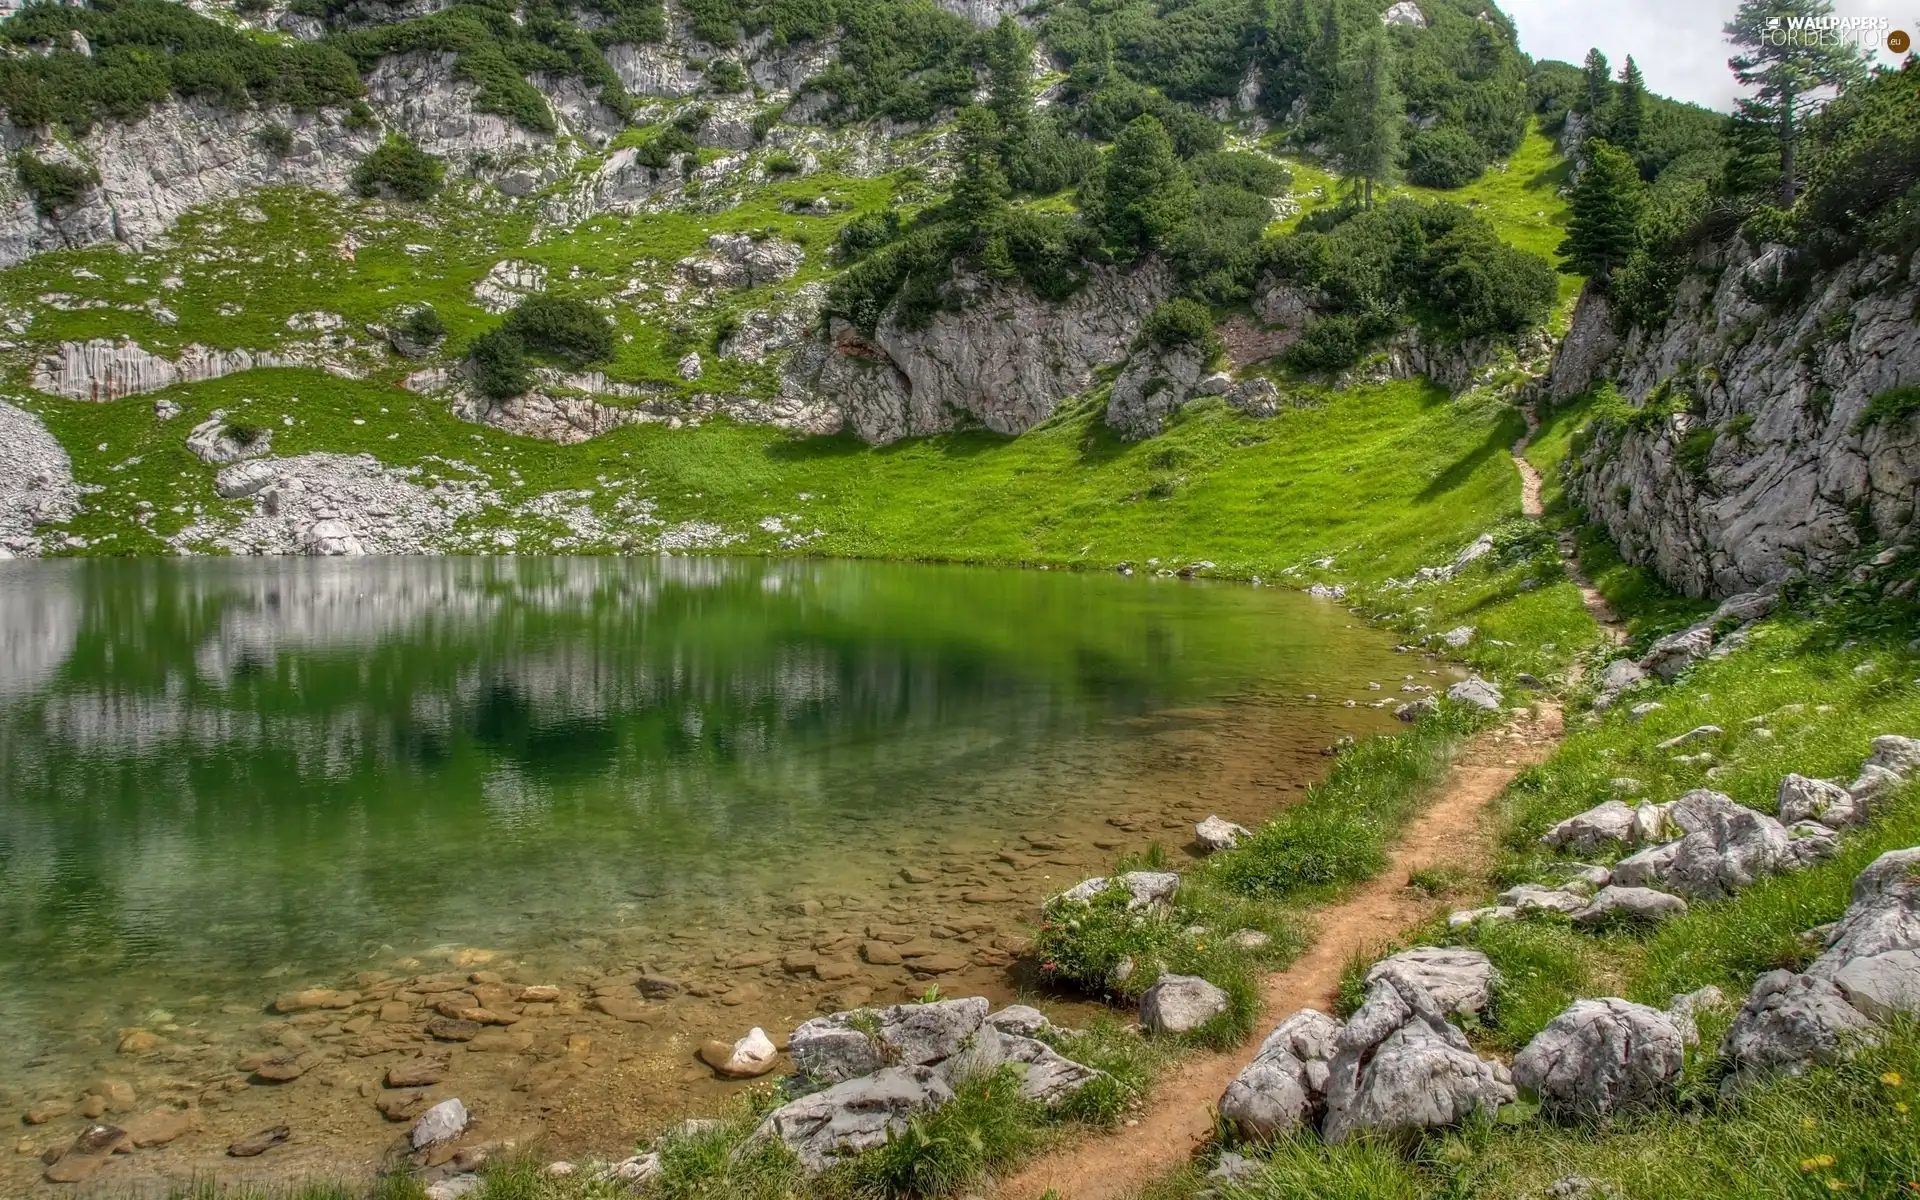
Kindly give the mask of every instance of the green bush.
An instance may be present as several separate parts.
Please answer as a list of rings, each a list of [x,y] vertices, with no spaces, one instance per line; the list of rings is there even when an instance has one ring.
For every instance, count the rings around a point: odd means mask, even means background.
[[[867,212],[854,217],[842,226],[836,238],[836,251],[843,260],[856,259],[893,241],[900,236],[902,225],[898,210],[889,209],[879,212]]]
[[[1197,186],[1220,185],[1233,187],[1264,197],[1278,196],[1287,192],[1293,181],[1292,172],[1282,164],[1262,155],[1244,151],[1215,151],[1194,158],[1187,163],[1188,174]]]
[[[442,160],[419,149],[408,139],[399,135],[391,135],[356,167],[352,175],[353,186],[360,196],[370,197],[388,193],[402,200],[420,202],[431,198],[440,188],[445,167]]]
[[[1209,359],[1219,350],[1219,341],[1214,331],[1211,313],[1202,305],[1190,299],[1176,298],[1158,305],[1141,325],[1140,336],[1141,343],[1163,349],[1185,347],[1198,349]]]
[[[401,323],[402,332],[411,340],[423,345],[431,345],[446,337],[447,329],[443,320],[431,305],[420,305],[409,312]]]
[[[477,388],[485,395],[498,400],[522,394],[531,386],[532,378],[526,364],[524,344],[506,328],[496,328],[477,337],[469,346],[468,353]]]
[[[803,163],[792,155],[784,152],[775,151],[767,155],[763,162],[766,171],[773,175],[798,175],[804,169]]]
[[[0,106],[13,124],[27,129],[61,124],[81,133],[105,118],[136,119],[173,95],[207,98],[232,108],[280,103],[307,110],[346,103],[364,92],[353,61],[330,44],[263,40],[199,15],[184,5],[161,0],[98,0],[85,8],[46,4],[28,6],[0,26],[0,40],[12,51],[0,59]],[[71,32],[85,35],[93,53],[83,56],[68,48]],[[29,52],[32,47],[47,47],[48,53]]]
[[[1284,361],[1291,370],[1310,373],[1336,371],[1354,365],[1363,354],[1366,342],[1363,323],[1357,318],[1345,314],[1314,318],[1307,323],[1300,338],[1286,353]]]
[[[586,302],[577,298],[536,295],[522,300],[507,316],[502,328],[520,343],[527,353],[552,357],[577,366],[606,360],[613,355],[614,335],[610,319]]]
[[[294,138],[290,129],[280,123],[269,123],[254,132],[255,142],[269,153],[282,158],[289,156],[294,149]]]
[[[724,94],[738,93],[746,89],[748,81],[746,72],[737,61],[725,57],[712,60],[707,67],[706,75],[708,84],[713,91]]]
[[[658,170],[670,168],[682,155],[695,155],[699,147],[691,133],[674,124],[656,132],[636,147],[635,161],[644,166]]]
[[[1858,435],[1882,423],[1891,426],[1904,423],[1920,412],[1920,388],[1904,387],[1882,391],[1873,397],[1854,424],[1853,431]]]
[[[1477,179],[1486,168],[1488,160],[1485,151],[1475,139],[1462,128],[1441,126],[1415,133],[1407,142],[1406,178],[1412,183],[1432,188],[1453,189],[1463,187]]]
[[[66,163],[47,163],[24,148],[13,156],[16,178],[33,199],[36,212],[43,217],[53,217],[62,209],[79,201],[100,181],[96,171]]]

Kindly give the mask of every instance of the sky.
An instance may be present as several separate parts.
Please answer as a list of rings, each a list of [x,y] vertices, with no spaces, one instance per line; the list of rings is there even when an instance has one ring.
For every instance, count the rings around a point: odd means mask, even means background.
[[[1737,6],[1737,0],[1495,0],[1516,21],[1521,48],[1535,58],[1581,63],[1590,47],[1598,46],[1616,68],[1631,53],[1654,92],[1725,110],[1738,92],[1725,63],[1732,52],[1721,31]],[[1835,14],[1849,18],[1887,18],[1920,41],[1920,0],[1834,0]],[[1883,47],[1879,61],[1892,62]]]

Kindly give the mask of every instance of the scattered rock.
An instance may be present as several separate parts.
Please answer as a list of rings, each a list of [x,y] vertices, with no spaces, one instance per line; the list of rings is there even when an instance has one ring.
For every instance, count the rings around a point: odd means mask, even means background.
[[[1708,985],[1693,992],[1673,996],[1666,1011],[1669,1018],[1680,1032],[1684,1043],[1689,1047],[1698,1046],[1700,1039],[1697,1018],[1700,1013],[1722,1011],[1728,1006],[1727,998],[1718,987]]]
[[[1425,696],[1416,700],[1396,706],[1393,710],[1394,717],[1404,722],[1413,723],[1439,712],[1439,704],[1437,698],[1432,696]]]
[[[755,1078],[773,1069],[779,1052],[761,1027],[753,1027],[748,1034],[731,1045],[717,1041],[708,1041],[699,1052],[700,1059],[721,1075],[731,1078]]]
[[[1650,888],[1613,885],[1602,888],[1590,903],[1571,914],[1572,923],[1582,927],[1600,927],[1619,921],[1657,923],[1685,913],[1688,907],[1686,901],[1680,897]]]
[[[1599,673],[1598,682],[1600,691],[1615,694],[1622,692],[1647,680],[1647,671],[1634,661],[1627,659],[1617,659],[1607,664]]]
[[[390,1088],[415,1088],[432,1086],[441,1082],[446,1076],[448,1064],[443,1061],[425,1058],[417,1058],[390,1066],[385,1076],[385,1085]]]
[[[983,1024],[990,1005],[984,997],[969,997],[930,1004],[899,1005],[880,1010],[857,1010],[811,1019],[797,1027],[789,1039],[789,1053],[798,1071],[814,1081],[833,1084],[872,1073],[890,1062],[915,1066],[932,1064],[955,1055]]]
[[[647,1022],[654,1014],[647,1002],[635,995],[609,995],[596,997],[591,1006],[598,1012],[623,1022]]]
[[[1827,939],[1827,948],[1808,969],[1808,975],[1831,981],[1855,1008],[1872,1017],[1884,1019],[1897,1012],[1920,1013],[1920,847],[1884,853],[1855,878],[1850,905]]]
[[[228,1155],[235,1157],[255,1157],[278,1145],[285,1143],[291,1136],[291,1130],[289,1126],[280,1125],[255,1132],[240,1140],[230,1144],[227,1150]]]
[[[1031,1038],[1053,1027],[1051,1021],[1040,1011],[1029,1006],[1015,1004],[1007,1007],[986,1017],[984,1023],[1004,1033]]]
[[[1674,892],[1694,898],[1717,898],[1736,893],[1766,875],[1783,869],[1789,862],[1789,832],[1774,818],[1737,804],[1724,794],[1700,788],[1681,797],[1669,816],[1688,833],[1679,842],[1665,872],[1664,882]]]
[[[1155,872],[1137,871],[1127,873],[1111,880],[1105,877],[1096,877],[1084,880],[1067,891],[1049,901],[1049,905],[1067,901],[1090,902],[1114,884],[1124,887],[1129,894],[1127,909],[1132,911],[1153,906],[1169,904],[1179,887],[1180,877],[1176,872]]]
[[[1570,914],[1587,906],[1589,901],[1586,893],[1572,885],[1555,888],[1548,888],[1532,884],[1522,884],[1501,893],[1497,898],[1499,905],[1522,914],[1533,912],[1556,912]]]
[[[1577,854],[1589,854],[1638,843],[1638,837],[1634,808],[1619,800],[1610,800],[1556,824],[1540,837],[1539,844],[1547,848],[1565,849]]]
[[[1713,645],[1713,627],[1711,623],[1702,623],[1658,640],[1639,661],[1639,667],[1670,683],[1692,665],[1706,657]]]
[[[127,1140],[125,1131],[113,1125],[93,1124],[88,1126],[48,1168],[45,1174],[46,1181],[58,1183],[79,1183],[90,1179]]]
[[[484,1027],[476,1021],[456,1019],[444,1017],[435,1017],[426,1022],[425,1033],[434,1038],[445,1041],[470,1042],[482,1032]]]
[[[1528,1043],[1513,1060],[1514,1082],[1539,1097],[1543,1110],[1555,1116],[1588,1118],[1653,1107],[1671,1097],[1684,1064],[1685,1043],[1681,1032],[1665,1012],[1619,999],[1577,1000]]]
[[[128,1140],[135,1148],[147,1148],[168,1144],[196,1128],[195,1114],[187,1110],[170,1107],[160,1107],[152,1110],[128,1122],[125,1128]]]
[[[410,1143],[416,1150],[454,1139],[464,1132],[469,1122],[469,1114],[459,1098],[451,1098],[433,1105],[420,1115],[409,1135]]]
[[[1719,1054],[1736,1068],[1736,1078],[1777,1072],[1799,1074],[1812,1064],[1835,1064],[1856,1046],[1877,1038],[1873,1023],[1852,1006],[1832,981],[1777,969],[1760,976],[1722,1041]]]
[[[1196,841],[1209,852],[1215,852],[1233,849],[1241,839],[1251,837],[1251,832],[1244,827],[1226,820],[1216,815],[1211,815],[1195,826]]]
[[[1467,705],[1491,712],[1499,712],[1503,706],[1502,693],[1490,683],[1476,675],[1467,680],[1452,685],[1446,693],[1449,700],[1461,704]]]
[[[1217,1104],[1221,1119],[1230,1122],[1243,1139],[1259,1141],[1317,1124],[1324,1108],[1331,1059],[1342,1027],[1340,1021],[1310,1008],[1289,1015],[1264,1041],[1252,1062],[1237,1075]]]
[[[1722,736],[1725,732],[1722,727],[1708,724],[1699,726],[1657,744],[1656,749],[1669,752],[1681,748]]]
[[[1797,774],[1789,774],[1783,778],[1777,793],[1777,814],[1782,822],[1789,824],[1812,820],[1835,829],[1845,828],[1864,821],[1866,814],[1865,807],[1846,789],[1824,780],[1814,779]]]
[[[1374,964],[1364,979],[1369,989],[1388,972],[1397,972],[1425,988],[1443,1012],[1463,1014],[1485,1012],[1500,978],[1487,954],[1474,949],[1454,947],[1420,947],[1393,955]]]
[[[950,1102],[954,1093],[941,1073],[928,1066],[908,1065],[884,1068],[862,1077],[846,1079],[825,1090],[793,1101],[771,1112],[745,1144],[751,1146],[773,1138],[788,1146],[808,1175],[817,1175],[844,1158],[881,1146],[904,1133],[910,1118]]]
[[[1157,1034],[1182,1034],[1198,1028],[1229,1009],[1229,996],[1221,989],[1199,977],[1164,974],[1142,995],[1139,1006],[1139,1022],[1149,1032]]]

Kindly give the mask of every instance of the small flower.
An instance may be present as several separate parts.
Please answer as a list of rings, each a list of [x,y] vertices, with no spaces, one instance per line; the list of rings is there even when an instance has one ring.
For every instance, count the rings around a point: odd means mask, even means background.
[[[1896,1088],[1903,1086],[1903,1078],[1898,1072],[1890,1071],[1880,1075],[1880,1081],[1887,1086]]]
[[[1823,1154],[1804,1159],[1800,1162],[1800,1167],[1803,1172],[1810,1172],[1815,1170],[1829,1168],[1835,1165],[1837,1161],[1834,1156]]]
[[[1803,1116],[1801,1120],[1801,1126],[1805,1129],[1810,1130],[1816,1128],[1816,1121],[1811,1117],[1807,1116]]]
[[[1057,970],[1057,964],[1053,962],[1047,962],[1042,964],[1042,971],[1051,973]]]
[[[1898,1101],[1893,1105],[1897,1113],[1906,1114],[1911,1110],[1906,1102]]]
[[[1848,1185],[1844,1182],[1838,1179],[1829,1178],[1825,1182],[1828,1189],[1832,1191],[1848,1190]]]

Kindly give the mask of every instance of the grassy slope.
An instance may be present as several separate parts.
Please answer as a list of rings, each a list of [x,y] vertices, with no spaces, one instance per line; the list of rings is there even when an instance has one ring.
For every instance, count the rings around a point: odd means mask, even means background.
[[[1720,1096],[1717,1044],[1731,1013],[1702,1020],[1702,1046],[1691,1054],[1676,1106],[1594,1128],[1547,1123],[1522,1104],[1497,1122],[1439,1136],[1412,1148],[1366,1145],[1329,1149],[1306,1137],[1273,1147],[1267,1175],[1234,1199],[1484,1196],[1535,1197],[1566,1175],[1583,1174],[1623,1199],[1668,1200],[1673,1196],[1909,1195],[1920,1190],[1920,1147],[1910,1111],[1920,1076],[1920,1037],[1911,1025],[1894,1028],[1885,1045],[1841,1066]],[[1759,627],[1747,648],[1646,696],[1666,706],[1636,723],[1622,710],[1583,723],[1545,764],[1522,774],[1500,802],[1501,859],[1484,879],[1457,887],[1456,905],[1475,905],[1493,888],[1541,876],[1535,838],[1548,825],[1613,795],[1612,778],[1632,776],[1656,799],[1706,784],[1769,812],[1779,778],[1788,771],[1850,779],[1876,733],[1920,731],[1920,659],[1904,647],[1914,629],[1869,630],[1846,620],[1845,609],[1782,616]],[[1485,1052],[1511,1055],[1578,996],[1618,995],[1664,1008],[1672,995],[1712,984],[1738,1000],[1764,970],[1804,965],[1817,951],[1798,935],[1843,913],[1854,876],[1881,852],[1920,843],[1920,785],[1879,810],[1869,828],[1847,835],[1836,860],[1764,882],[1732,900],[1702,904],[1656,930],[1576,933],[1564,920],[1547,916],[1452,935],[1439,923],[1407,931],[1396,945],[1356,952],[1344,998],[1356,1002],[1363,967],[1396,946],[1455,943],[1487,951],[1505,977],[1491,1019],[1472,1034]],[[1687,607],[1613,564],[1614,595],[1627,617],[1649,631],[1686,619]],[[1702,765],[1677,764],[1657,743],[1705,722],[1729,731],[1708,745],[1726,771],[1709,780]],[[1535,443],[1536,462],[1549,470],[1565,457],[1577,411]],[[1193,1196],[1205,1186],[1197,1168],[1155,1183],[1153,1200]]]

